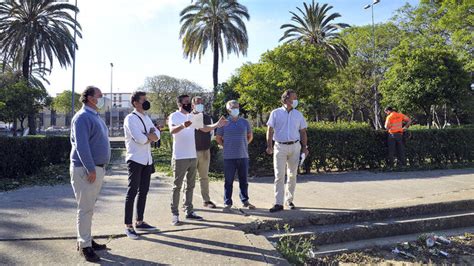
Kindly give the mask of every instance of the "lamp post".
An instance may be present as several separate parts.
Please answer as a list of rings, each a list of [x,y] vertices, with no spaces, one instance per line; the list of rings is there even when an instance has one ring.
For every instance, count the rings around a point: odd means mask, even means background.
[[[378,95],[378,91],[376,82],[375,65],[375,53],[376,49],[375,38],[375,33],[374,12],[374,5],[378,4],[381,0],[373,0],[372,4],[369,4],[363,7],[366,9],[371,8],[372,18],[372,33],[373,55],[373,64],[374,66],[372,72],[373,79],[374,101],[374,124],[376,129],[380,129],[381,128],[381,124],[379,118],[379,110]]]
[[[112,114],[113,102],[113,97],[112,93],[113,89],[113,67],[114,67],[113,63],[110,63],[111,68],[110,85],[110,131],[109,129],[111,138],[113,135],[113,118]]]

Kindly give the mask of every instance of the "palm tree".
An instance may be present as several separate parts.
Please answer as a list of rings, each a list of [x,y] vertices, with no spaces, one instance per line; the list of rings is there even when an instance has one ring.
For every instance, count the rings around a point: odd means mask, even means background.
[[[290,11],[294,24],[285,24],[281,26],[281,29],[286,29],[283,36],[280,41],[286,40],[287,43],[297,41],[320,46],[325,50],[328,57],[337,67],[342,67],[346,65],[350,55],[350,53],[345,43],[340,37],[339,30],[349,27],[349,25],[344,23],[332,23],[333,20],[342,16],[338,13],[333,13],[329,15],[327,14],[333,7],[326,4],[320,5],[313,0],[311,4],[304,3],[304,11],[298,7],[297,8],[301,15],[295,13]]]
[[[32,77],[33,67],[40,69],[42,73],[53,68],[53,60],[57,59],[61,67],[66,67],[70,65],[74,53],[77,48],[77,44],[73,36],[75,30],[79,37],[82,37],[80,24],[70,15],[79,11],[78,8],[71,4],[59,2],[56,0],[4,0],[0,5],[0,52],[4,57],[4,63],[12,63],[14,68],[21,69],[23,78],[31,85]],[[32,134],[35,134],[35,125],[34,114],[30,114],[28,122]]]
[[[215,89],[218,84],[218,74],[219,52],[223,61],[224,49],[228,55],[232,53],[246,55],[248,46],[248,37],[244,19],[250,20],[247,8],[243,5],[239,4],[237,0],[197,0],[192,4],[183,9],[180,14],[182,26],[180,32],[180,38],[182,38],[182,44],[185,58],[189,58],[191,62],[198,57],[199,61],[209,46],[212,51],[214,56],[213,65],[213,84]]]

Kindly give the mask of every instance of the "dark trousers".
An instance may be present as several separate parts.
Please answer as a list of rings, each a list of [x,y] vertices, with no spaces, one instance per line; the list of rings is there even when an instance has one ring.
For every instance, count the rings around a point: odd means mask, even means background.
[[[224,190],[224,204],[229,205],[233,204],[232,200],[233,184],[235,174],[237,171],[239,181],[240,193],[240,198],[242,203],[246,203],[249,199],[248,194],[248,182],[247,182],[249,163],[248,158],[242,158],[240,159],[224,159],[224,173],[225,179]]]
[[[135,198],[137,197],[137,212],[136,221],[143,221],[145,207],[147,194],[149,190],[151,175],[153,167],[152,165],[143,165],[133,161],[127,161],[128,173],[128,188],[125,201],[125,224],[132,224],[132,220],[134,207]]]
[[[388,162],[389,166],[392,167],[394,163],[394,158],[396,153],[398,160],[397,166],[398,165],[405,166],[406,162],[405,157],[405,151],[403,138],[403,134],[402,133],[398,133],[390,134],[389,132],[388,139],[388,151],[389,149]]]

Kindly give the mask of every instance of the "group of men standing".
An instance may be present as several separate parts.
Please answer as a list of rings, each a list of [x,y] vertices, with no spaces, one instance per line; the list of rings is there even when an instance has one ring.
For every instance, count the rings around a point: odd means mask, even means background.
[[[243,208],[256,209],[250,202],[248,190],[248,179],[249,161],[248,144],[254,139],[249,121],[240,116],[240,107],[238,101],[233,100],[226,102],[227,117],[222,116],[215,124],[205,112],[202,97],[191,98],[187,95],[182,95],[177,98],[178,110],[168,117],[168,126],[173,138],[172,158],[173,184],[170,208],[172,215],[171,223],[178,226],[181,222],[179,216],[179,206],[182,199],[186,219],[199,220],[204,219],[194,211],[193,200],[196,173],[198,172],[203,206],[209,208],[216,208],[216,204],[210,200],[208,175],[211,156],[210,150],[212,133],[216,130],[216,142],[223,147],[224,171],[224,211],[231,211],[233,204],[232,198],[234,178],[237,173],[240,191],[239,195]],[[97,111],[104,106],[104,99],[98,87],[88,86],[81,95],[82,109],[72,118],[71,139],[71,182],[77,202],[77,219],[78,249],[87,261],[96,262],[101,259],[94,251],[104,249],[105,245],[96,243],[91,237],[91,228],[94,206],[105,176],[105,166],[110,162],[110,146],[107,127]],[[160,132],[146,112],[151,106],[144,91],[136,91],[130,96],[134,111],[125,117],[124,126],[128,175],[128,187],[125,199],[124,217],[125,233],[131,240],[140,238],[135,230],[142,231],[157,230],[143,219],[147,197],[154,168],[150,145],[160,140]],[[301,112],[297,111],[298,101],[296,92],[287,89],[281,96],[282,107],[272,110],[267,125],[267,153],[273,155],[274,172],[275,176],[274,185],[275,203],[268,211],[273,212],[283,211],[285,204],[290,210],[295,208],[294,202],[298,167],[301,159],[309,154],[307,142],[307,124]],[[399,115],[392,115],[392,129],[398,126],[398,120],[407,121],[407,117]],[[203,125],[193,125],[193,116],[202,114]],[[136,205],[135,223],[133,219],[135,201]],[[184,189],[184,196],[181,200],[180,191]],[[393,141],[398,148],[396,135]],[[285,184],[285,173],[288,179]]]

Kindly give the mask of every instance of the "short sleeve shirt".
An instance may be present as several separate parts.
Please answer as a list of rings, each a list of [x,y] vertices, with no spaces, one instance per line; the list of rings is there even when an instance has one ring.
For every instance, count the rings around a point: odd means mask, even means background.
[[[179,133],[173,134],[173,145],[172,158],[177,160],[182,159],[190,159],[197,158],[196,154],[195,141],[195,129],[191,127],[184,128]],[[184,114],[180,111],[176,111],[170,115],[169,120],[169,128],[179,125],[189,120],[189,114]]]
[[[223,155],[223,159],[236,159],[249,158],[248,151],[248,143],[247,136],[252,130],[249,123],[246,119],[238,117],[240,118],[233,122],[232,118],[228,118],[228,124],[225,126],[217,129],[216,135],[223,137],[224,144]]]
[[[307,128],[307,123],[302,113],[295,109],[293,109],[289,112],[283,107],[281,107],[272,111],[266,126],[272,127],[274,130],[273,140],[277,142],[287,142],[300,140],[300,130]]]

